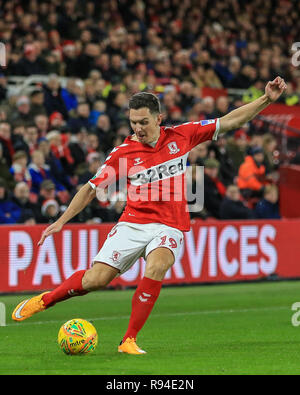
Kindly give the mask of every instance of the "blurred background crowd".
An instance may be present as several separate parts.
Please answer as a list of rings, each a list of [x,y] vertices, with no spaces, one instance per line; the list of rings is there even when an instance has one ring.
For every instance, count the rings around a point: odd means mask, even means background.
[[[262,94],[267,82],[279,75],[287,81],[287,93],[279,100],[289,106],[300,104],[300,70],[291,64],[291,44],[300,37],[300,2],[291,0],[225,0],[221,1],[207,0],[111,0],[107,1],[55,0],[0,0],[0,40],[6,46],[6,66],[0,69],[0,223],[49,223],[56,220],[79,188],[93,176],[113,147],[120,145],[131,132],[127,109],[129,96],[140,91],[154,92],[160,98],[164,115],[163,125],[175,125],[183,122],[220,117],[233,109]],[[252,122],[213,142],[204,143],[193,149],[189,157],[190,189],[197,180],[196,165],[205,165],[204,180],[205,210],[192,210],[190,217],[227,219],[280,218],[278,203],[278,168],[280,164],[278,142],[274,136]],[[125,195],[120,192],[111,197],[110,201],[100,203],[96,199],[72,221],[88,223],[117,221],[124,207]],[[8,83],[10,77],[17,76],[29,77],[33,75],[42,75],[46,79],[19,95],[11,94]],[[231,98],[225,94],[216,99],[211,96],[202,96],[203,88],[247,90],[248,94]]]

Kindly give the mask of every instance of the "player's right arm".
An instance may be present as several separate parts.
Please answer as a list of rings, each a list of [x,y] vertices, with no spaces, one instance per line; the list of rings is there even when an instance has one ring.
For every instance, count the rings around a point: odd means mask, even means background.
[[[119,149],[128,145],[127,144],[123,144],[118,147],[114,148],[104,163],[93,178],[86,183],[75,195],[67,209],[57,221],[52,224],[43,232],[38,245],[42,245],[46,237],[61,230],[63,226],[85,208],[96,196],[96,188],[98,187],[104,189],[112,183],[116,182],[119,177]]]
[[[46,229],[42,234],[40,241],[39,240],[38,245],[42,245],[47,236],[60,231],[64,225],[80,212],[95,198],[96,194],[96,190],[93,189],[89,183],[86,183],[75,195],[72,200],[70,204],[66,210],[59,219],[48,227]]]

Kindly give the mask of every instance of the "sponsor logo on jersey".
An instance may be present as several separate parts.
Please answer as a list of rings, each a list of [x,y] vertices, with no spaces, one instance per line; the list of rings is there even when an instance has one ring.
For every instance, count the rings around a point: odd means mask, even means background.
[[[182,156],[152,167],[139,172],[133,175],[129,175],[130,181],[132,186],[138,186],[149,183],[166,179],[183,174],[186,170],[186,164],[188,153]]]

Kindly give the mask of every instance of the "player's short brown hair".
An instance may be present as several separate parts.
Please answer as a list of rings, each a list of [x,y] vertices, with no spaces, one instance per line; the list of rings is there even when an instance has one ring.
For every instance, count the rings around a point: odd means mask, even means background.
[[[158,114],[161,113],[161,108],[159,100],[157,96],[151,93],[145,92],[140,92],[135,94],[130,98],[129,103],[129,109],[133,109],[137,110],[145,107],[149,109],[150,113],[154,114]]]

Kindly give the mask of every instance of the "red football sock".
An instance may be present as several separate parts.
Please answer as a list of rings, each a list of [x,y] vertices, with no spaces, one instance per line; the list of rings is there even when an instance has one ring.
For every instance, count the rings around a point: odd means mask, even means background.
[[[136,338],[138,333],[142,328],[151,312],[154,305],[160,293],[162,281],[153,280],[149,278],[144,277],[139,284],[133,296],[132,301],[132,310],[128,328],[123,340],[124,342],[127,337],[131,337]]]
[[[84,295],[88,293],[88,291],[84,290],[82,286],[82,279],[84,274],[87,270],[81,270],[76,272],[59,286],[49,293],[45,294],[42,299],[46,307],[47,308],[52,306],[58,302],[68,299],[74,296]]]

